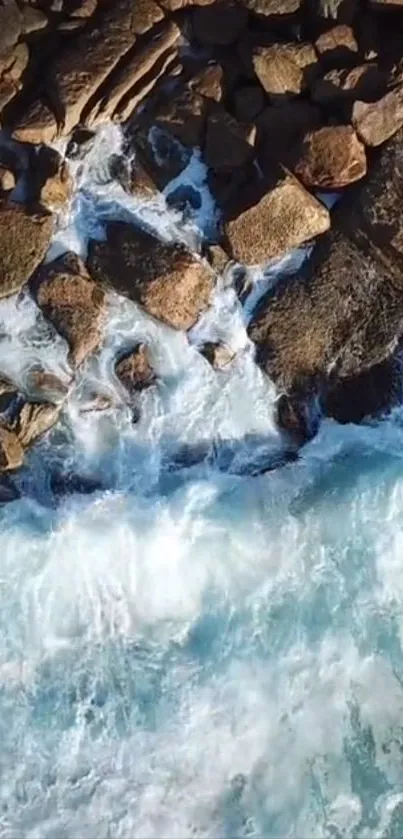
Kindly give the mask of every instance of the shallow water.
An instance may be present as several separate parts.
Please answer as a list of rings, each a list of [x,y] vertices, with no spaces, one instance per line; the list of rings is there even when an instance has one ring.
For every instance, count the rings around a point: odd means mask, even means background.
[[[326,422],[297,462],[256,478],[247,474],[249,464],[279,454],[284,446],[273,425],[274,388],[255,365],[245,330],[248,301],[243,312],[232,289],[221,281],[212,308],[187,339],[147,318],[136,306],[111,295],[103,351],[83,366],[59,427],[33,450],[19,479],[25,498],[0,509],[0,836],[6,839],[121,839],[163,837],[304,837],[402,837],[403,830],[403,413],[398,409],[387,421],[355,427]],[[195,242],[214,209],[205,194],[197,226],[166,209],[163,199],[150,205],[133,204],[117,186],[97,185],[96,171],[105,152],[119,144],[119,134],[108,128],[77,178],[78,188],[70,214],[60,219],[52,253],[69,246],[83,253],[89,233],[102,234],[99,218],[134,213],[165,235]],[[66,345],[41,318],[28,295],[0,304],[0,368],[23,382],[28,365],[40,361],[59,375],[68,375]],[[141,395],[141,420],[135,427],[112,369],[118,349],[137,339],[148,341],[159,378],[158,388]],[[237,358],[224,374],[214,373],[193,345],[208,337],[223,337],[239,350]],[[97,492],[54,497],[49,480],[54,469],[71,470],[97,480]],[[113,396],[117,406],[104,414],[80,413],[86,394],[96,387]],[[254,275],[254,300],[277,274]],[[187,176],[203,189],[201,162],[194,161]],[[213,446],[238,467],[226,471],[226,461],[209,456]],[[276,271],[290,270],[290,260]]]

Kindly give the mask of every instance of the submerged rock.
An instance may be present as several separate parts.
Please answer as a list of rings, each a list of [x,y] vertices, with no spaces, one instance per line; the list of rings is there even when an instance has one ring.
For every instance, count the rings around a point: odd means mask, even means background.
[[[211,366],[216,370],[222,370],[228,366],[235,357],[236,353],[228,346],[222,342],[205,342],[199,349],[200,353],[204,356]]]
[[[123,386],[131,396],[137,392],[148,388],[156,382],[156,376],[150,361],[149,351],[146,345],[142,344],[138,344],[133,349],[121,356],[115,365],[115,372],[117,377]]]
[[[21,494],[19,490],[9,476],[3,473],[0,477],[0,504],[10,503],[20,498]]]
[[[208,307],[214,284],[214,274],[207,264],[197,258],[182,245],[163,242],[150,233],[136,226],[123,222],[114,222],[106,225],[107,242],[90,241],[88,251],[88,268],[91,275],[95,280],[105,283],[116,291],[127,295],[134,301],[138,303],[152,316],[177,329],[189,329],[196,321],[201,313]]]
[[[51,215],[45,213],[39,209],[31,209],[27,207],[0,199],[0,297],[4,297],[18,292],[21,288],[30,278],[42,260],[50,243],[53,230],[53,220]]]
[[[105,292],[88,274],[83,263],[73,254],[67,254],[43,267],[38,278],[31,288],[37,303],[44,315],[67,342],[69,346],[69,360],[73,367],[79,366],[89,354],[98,349],[102,335],[102,325],[105,303]]]

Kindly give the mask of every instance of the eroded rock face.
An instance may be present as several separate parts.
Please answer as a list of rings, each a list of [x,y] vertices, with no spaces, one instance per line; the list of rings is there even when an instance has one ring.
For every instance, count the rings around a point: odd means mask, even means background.
[[[151,363],[149,351],[146,345],[142,344],[138,344],[131,350],[121,355],[115,366],[115,372],[117,377],[130,396],[132,396],[137,392],[148,388],[156,382],[156,376]]]
[[[329,213],[325,207],[305,190],[303,186],[289,173],[280,169],[278,176],[274,184],[259,201],[244,211],[236,218],[228,222],[225,227],[226,245],[232,258],[247,265],[263,264],[283,256],[293,249],[328,230],[330,223]]]
[[[367,165],[365,147],[359,140],[352,126],[329,126],[310,133],[305,138],[302,152],[294,171],[301,182],[307,187],[339,190],[363,178],[367,170]]]
[[[4,297],[18,292],[29,279],[44,257],[50,242],[53,230],[53,221],[52,216],[43,212],[39,209],[31,210],[27,207],[0,199],[0,297]]]
[[[41,270],[39,280],[33,287],[33,293],[36,301],[43,313],[69,345],[69,360],[73,367],[79,366],[89,354],[97,350],[101,341],[105,299],[105,294],[102,288],[90,278],[82,262],[73,254],[68,254],[47,265]]]
[[[152,316],[177,329],[189,329],[208,306],[214,282],[214,275],[210,268],[181,245],[164,243],[151,234],[133,225],[121,222],[107,224],[107,242],[90,241],[88,253],[88,268],[92,278],[105,283],[116,291],[125,294],[138,303]]]

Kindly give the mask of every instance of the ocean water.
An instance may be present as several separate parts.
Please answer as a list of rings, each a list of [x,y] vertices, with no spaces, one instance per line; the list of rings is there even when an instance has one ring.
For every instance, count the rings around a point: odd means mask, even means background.
[[[102,350],[81,368],[58,427],[31,452],[19,478],[23,499],[0,508],[0,839],[110,839],[282,837],[401,839],[403,830],[403,412],[397,409],[388,419],[356,427],[326,421],[296,462],[259,476],[254,466],[281,455],[284,445],[273,424],[274,387],[256,366],[244,326],[254,299],[303,255],[298,253],[264,273],[252,272],[253,291],[243,310],[227,277],[221,279],[211,308],[187,339],[146,317],[134,304],[110,295]],[[70,210],[59,218],[50,256],[68,247],[84,254],[88,235],[102,235],[102,218],[135,216],[153,226],[161,236],[197,243],[206,223],[214,224],[215,209],[205,187],[205,172],[196,154],[183,177],[202,192],[199,216],[186,219],[167,208],[164,198],[140,205],[98,176],[106,154],[120,146],[119,131],[106,127],[90,157],[76,169],[77,189]],[[41,318],[28,294],[0,304],[0,369],[23,383],[30,364],[40,363],[64,378],[69,376],[66,345]],[[117,350],[140,339],[148,343],[159,378],[157,387],[140,395],[140,421],[134,426],[112,367]],[[227,371],[215,374],[195,348],[203,338],[227,339],[239,354]],[[51,475],[61,471],[87,477],[94,492],[53,495]],[[82,411],[93,389],[111,396],[115,406],[104,413]]]

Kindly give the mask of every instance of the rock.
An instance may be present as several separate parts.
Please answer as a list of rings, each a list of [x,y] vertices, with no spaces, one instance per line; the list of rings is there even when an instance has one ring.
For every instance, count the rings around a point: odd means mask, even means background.
[[[198,0],[195,3],[194,0],[160,0],[161,7],[170,12],[174,12],[184,8],[195,6],[201,6],[208,5],[215,2],[215,0]]]
[[[7,377],[1,374],[0,379],[0,413],[5,414],[11,408],[18,398],[19,394],[17,386]]]
[[[15,204],[4,199],[0,199],[0,297],[4,297],[18,292],[29,279],[42,260],[50,243],[53,230],[53,217],[38,210],[34,212],[20,204]]]
[[[263,87],[274,104],[279,104],[300,94],[307,89],[316,72],[317,64],[317,57],[313,45],[306,43],[296,44],[292,43],[284,44],[279,43],[266,47],[256,47],[253,52],[253,65],[255,72]]]
[[[87,19],[91,17],[97,9],[98,5],[98,0],[82,0],[72,13],[72,17],[77,18]]]
[[[22,465],[24,456],[23,449],[15,433],[0,425],[0,472],[5,472],[17,469]]]
[[[146,345],[142,344],[137,344],[133,349],[121,356],[115,365],[115,374],[129,395],[133,396],[135,392],[145,390],[155,383],[156,379],[155,373],[151,364],[149,351]]]
[[[90,241],[88,253],[88,267],[91,275],[98,280],[106,283],[118,292],[125,294],[138,303],[151,315],[177,329],[189,329],[208,306],[214,283],[214,275],[210,268],[194,256],[182,245],[164,243],[151,234],[133,225],[122,222],[116,222],[106,225],[107,242]]]
[[[322,63],[329,69],[333,68],[342,67],[351,62],[355,63],[358,55],[358,45],[353,32],[352,28],[346,25],[338,25],[320,35],[315,43],[315,47],[320,57]]]
[[[387,77],[378,67],[375,63],[367,63],[351,69],[338,69],[329,71],[323,78],[316,81],[312,92],[313,101],[325,106],[334,107],[338,105],[346,106],[345,110],[348,114],[348,108],[358,99],[369,102],[379,99],[386,91]]]
[[[67,163],[56,150],[43,146],[37,152],[31,170],[31,187],[33,195],[33,200],[37,200],[49,210],[61,209],[67,202],[72,195],[73,184]]]
[[[115,112],[119,112],[122,103],[126,98],[131,99],[130,92],[132,88],[138,104],[141,100],[141,86],[144,90],[144,95],[150,91],[150,80],[152,88],[162,73],[158,62],[164,54],[173,47],[180,37],[180,29],[174,22],[166,22],[152,40],[147,41],[143,46],[133,52],[128,60],[121,67],[116,70],[104,96],[99,99],[86,120],[88,125],[96,125],[112,117]]]
[[[319,2],[314,4],[315,13],[326,19],[331,19],[346,24],[351,24],[357,11],[357,0],[319,0]]]
[[[0,57],[6,54],[16,45],[20,37],[22,30],[22,16],[20,11],[16,2],[12,2],[0,7]]]
[[[113,179],[118,181],[127,193],[146,200],[155,196],[159,191],[156,185],[138,159],[129,159],[121,155],[112,155],[109,165],[110,174]]]
[[[295,163],[300,153],[304,137],[310,131],[319,128],[322,124],[322,114],[318,107],[304,101],[295,101],[284,105],[280,108],[270,106],[264,110],[257,120],[258,135],[257,144],[259,161],[264,171],[271,171],[273,167],[273,162],[279,162],[291,166]]]
[[[278,18],[280,19],[284,17],[291,16],[298,12],[302,4],[301,0],[243,0],[244,3],[250,11],[256,14],[274,19]]]
[[[285,432],[293,443],[299,447],[303,445],[313,438],[317,432],[318,424],[316,419],[313,415],[312,409],[309,400],[305,394],[292,393],[294,394],[281,394],[277,401],[275,410],[276,422],[280,429]]]
[[[211,245],[208,249],[207,256],[208,262],[217,273],[222,273],[229,262],[229,258],[227,253],[221,245]]]
[[[10,60],[6,63],[8,65],[3,74],[3,79],[15,84],[19,82],[28,65],[30,56],[29,47],[24,42],[16,45],[10,55]],[[18,85],[15,86],[19,89]]]
[[[92,149],[96,138],[96,134],[95,132],[85,128],[76,128],[73,132],[71,137],[67,145],[65,154],[67,158],[74,160],[82,160]]]
[[[10,191],[14,188],[16,183],[15,178],[13,172],[6,168],[0,165],[0,190],[6,192]]]
[[[352,115],[352,123],[359,137],[366,145],[374,147],[379,146],[395,134],[403,125],[403,89],[395,89],[386,94],[383,98],[373,103],[369,103],[358,101],[354,103]]]
[[[94,476],[90,476],[81,474],[57,472],[52,474],[50,480],[50,489],[54,495],[59,496],[77,494],[91,494],[105,489],[103,482],[98,478]]]
[[[247,209],[236,218],[226,224],[225,230],[226,248],[233,259],[248,265],[263,264],[286,255],[290,251],[329,229],[330,219],[327,209],[304,189],[300,183],[289,173],[282,169],[273,185],[256,204]]]
[[[221,2],[210,6],[200,7],[195,8],[192,15],[192,22],[194,37],[203,45],[208,47],[222,45],[230,45],[238,39],[247,23],[248,15],[246,7],[235,0],[221,0]]]
[[[200,353],[204,356],[211,366],[216,370],[222,370],[229,365],[236,355],[234,351],[223,342],[205,342],[199,349]]]
[[[208,100],[193,91],[185,89],[180,92],[172,94],[169,100],[167,99],[155,115],[156,124],[170,133],[184,145],[191,147],[203,147],[208,109]]]
[[[159,80],[162,84],[172,73],[173,78],[181,68],[181,64],[178,60],[178,50],[176,46],[165,51],[161,57],[155,64],[152,69],[145,78],[140,80],[129,92],[125,98],[121,100],[113,117],[115,121],[122,123],[127,121],[132,117],[139,105],[143,103],[148,95],[157,87]]]
[[[16,434],[21,445],[24,449],[29,447],[55,425],[59,417],[61,406],[48,403],[31,403],[26,401],[22,404],[11,430]]]
[[[128,153],[135,155],[136,167],[139,163],[159,190],[162,190],[186,168],[192,155],[192,150],[183,146],[176,138],[167,131],[150,123],[146,119],[143,125],[137,123],[134,132],[127,135],[128,147]]]
[[[85,107],[122,58],[133,46],[138,36],[144,34],[163,18],[164,14],[153,0],[137,0],[134,9],[131,0],[117,0],[105,8],[97,26],[90,29],[85,28],[74,40],[70,40],[49,68],[51,84],[45,89],[57,121],[57,130],[51,130],[47,108],[40,100],[35,100],[31,107],[29,114],[24,116],[15,128],[14,137],[23,140],[29,127],[30,136],[40,136],[40,142],[51,142],[59,132],[67,136],[84,116]],[[46,125],[46,137],[43,133]]]
[[[254,142],[256,130],[254,126],[242,126],[222,108],[211,113],[208,118],[207,125],[204,158],[206,165],[218,171],[235,169],[244,165],[254,157]]]
[[[212,64],[204,68],[189,80],[188,85],[191,90],[198,95],[211,99],[217,102],[221,101],[223,97],[223,81],[224,73],[221,64]]]
[[[321,407],[324,414],[336,420],[340,423],[361,423],[365,418],[381,415],[402,401],[401,368],[401,363],[398,357],[392,357],[353,377],[338,380],[334,385],[330,384],[323,395],[321,401]]]
[[[57,134],[57,123],[56,118],[47,105],[39,99],[36,99],[25,109],[18,122],[13,128],[13,138],[21,143],[40,144],[49,144],[53,141]]]
[[[44,315],[67,342],[69,346],[69,361],[73,367],[78,367],[89,354],[97,350],[101,341],[105,299],[104,291],[91,279],[80,260],[73,254],[67,254],[43,267],[40,274],[39,283],[32,289],[37,303]]]
[[[22,31],[24,35],[29,35],[34,32],[41,30],[47,27],[48,23],[48,17],[39,9],[24,5],[22,12]]]
[[[0,504],[9,503],[19,499],[21,497],[21,493],[15,485],[7,475],[3,474],[0,480]]]
[[[294,172],[302,183],[309,188],[317,188],[339,190],[360,179],[365,176],[367,169],[365,146],[360,142],[352,126],[328,126],[308,134],[305,138],[303,150],[298,162],[294,168]]]
[[[43,401],[60,403],[65,399],[69,391],[71,380],[64,381],[54,374],[46,370],[40,365],[36,365],[28,370],[26,378],[26,389],[37,398],[39,398]]]
[[[253,122],[264,109],[265,105],[265,97],[262,88],[258,85],[251,84],[242,86],[236,89],[234,95],[234,113],[236,118],[241,122]]]

